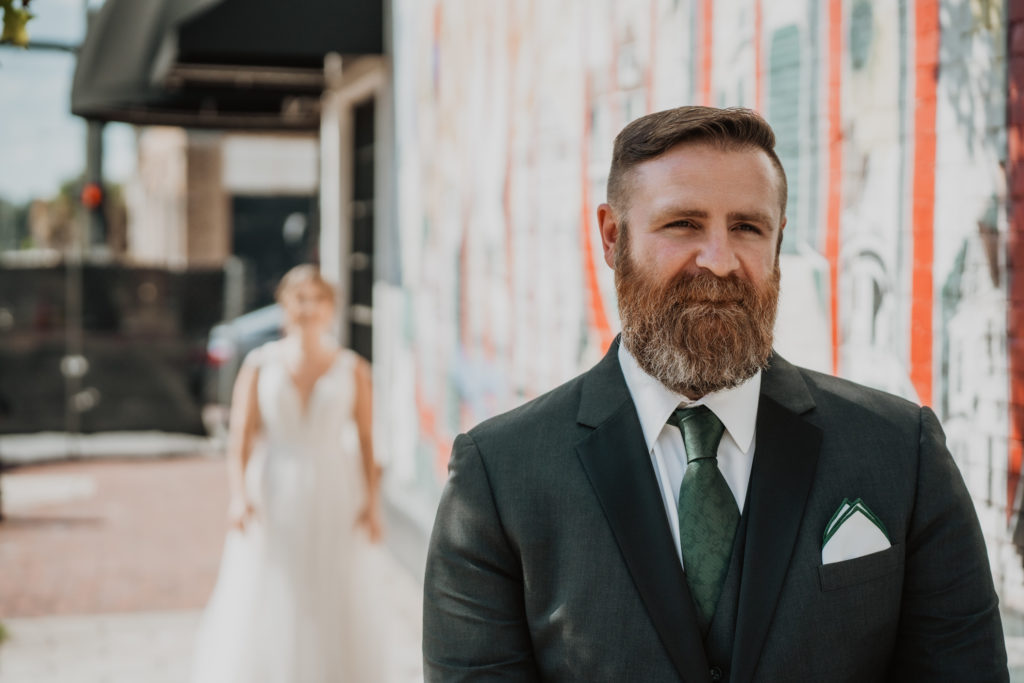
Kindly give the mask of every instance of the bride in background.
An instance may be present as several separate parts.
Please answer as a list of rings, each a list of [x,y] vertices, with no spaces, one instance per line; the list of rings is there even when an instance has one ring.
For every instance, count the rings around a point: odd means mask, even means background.
[[[314,266],[302,265],[286,273],[278,287],[277,296],[286,316],[285,337],[251,352],[239,372],[232,399],[228,449],[230,499],[228,532],[217,583],[200,625],[192,683],[368,683],[384,680],[384,636],[378,623],[372,569],[367,560],[381,535],[379,503],[379,470],[373,458],[370,371],[368,363],[352,351],[340,348],[328,335],[335,313],[335,292]]]

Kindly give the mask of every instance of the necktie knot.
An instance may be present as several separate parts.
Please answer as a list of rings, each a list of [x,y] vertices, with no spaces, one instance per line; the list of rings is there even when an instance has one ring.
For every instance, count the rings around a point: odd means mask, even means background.
[[[688,463],[707,458],[716,458],[718,447],[725,430],[724,426],[714,413],[704,405],[690,408],[682,408],[675,410],[667,422],[678,427],[682,433]]]

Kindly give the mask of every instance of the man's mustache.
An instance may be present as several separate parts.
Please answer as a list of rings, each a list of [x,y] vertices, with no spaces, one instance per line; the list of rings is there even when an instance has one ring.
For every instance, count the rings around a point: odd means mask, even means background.
[[[669,299],[678,305],[696,305],[703,304],[726,305],[744,305],[756,297],[756,291],[752,284],[734,274],[720,277],[706,271],[695,273],[681,273],[670,281],[665,292]]]

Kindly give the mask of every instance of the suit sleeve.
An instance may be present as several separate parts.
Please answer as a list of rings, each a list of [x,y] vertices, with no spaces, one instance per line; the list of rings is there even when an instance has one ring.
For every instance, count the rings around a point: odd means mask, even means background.
[[[487,473],[476,443],[466,434],[456,439],[449,468],[449,479],[442,495],[429,545],[424,586],[423,645],[425,679],[428,683],[474,681],[538,681],[524,609],[524,588],[519,560],[507,538],[498,514]]]
[[[1008,681],[1008,674],[1004,638],[986,548],[974,506],[961,476],[945,444],[944,435],[936,417],[927,407],[921,410],[918,473],[915,501],[907,539],[907,561],[899,631],[889,678],[893,681]]]

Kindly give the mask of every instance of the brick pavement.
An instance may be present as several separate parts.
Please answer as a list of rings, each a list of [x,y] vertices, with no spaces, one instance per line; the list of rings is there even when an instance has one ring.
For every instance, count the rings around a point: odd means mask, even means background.
[[[217,458],[187,457],[141,461],[95,461],[21,467],[3,474],[11,494],[5,497],[5,518],[0,531],[0,618],[201,608],[212,589],[224,536],[225,472],[223,461]],[[42,490],[58,488],[77,490],[79,494],[64,500],[19,503],[16,492],[30,486],[36,481]]]
[[[0,618],[11,632],[11,640],[0,647],[0,683],[137,683],[160,683],[185,680],[198,618],[216,577],[225,530],[226,476],[222,458],[201,456],[170,458],[94,461],[27,466],[3,473],[5,519],[0,525]],[[392,603],[383,607],[391,613],[394,682],[403,683],[422,680],[419,658],[419,585],[412,575],[392,560],[384,568]]]

